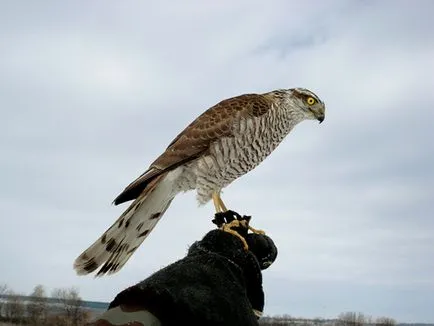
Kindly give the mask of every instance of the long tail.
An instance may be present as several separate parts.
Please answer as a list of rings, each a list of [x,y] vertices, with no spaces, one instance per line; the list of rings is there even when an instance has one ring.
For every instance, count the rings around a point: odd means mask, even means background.
[[[101,266],[96,276],[101,276],[105,274],[113,274],[120,270],[153,229],[166,211],[176,194],[173,191],[173,179],[167,177],[167,172],[158,176],[149,183],[145,189],[140,195],[117,220],[100,238],[80,255],[74,262],[74,268],[78,275],[85,275],[93,272]]]

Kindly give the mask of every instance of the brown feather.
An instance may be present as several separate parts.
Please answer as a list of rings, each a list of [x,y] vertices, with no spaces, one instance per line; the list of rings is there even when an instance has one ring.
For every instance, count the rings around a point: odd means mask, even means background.
[[[162,173],[173,169],[187,162],[192,161],[208,151],[211,144],[220,138],[232,136],[232,126],[242,118],[253,117],[258,117],[264,114],[272,107],[273,99],[269,94],[245,94],[239,96],[224,100],[210,108],[198,117],[177,136],[169,145],[165,151],[153,162],[148,170],[129,185],[125,189],[114,201],[115,205],[131,200],[136,199],[147,186],[149,182]]]
[[[256,94],[245,94],[239,96],[224,100],[207,110],[196,119],[188,126],[170,143],[165,152],[152,163],[151,167],[163,170],[174,168],[184,163],[192,160],[198,157],[207,151],[212,143],[221,138],[232,136],[232,126],[242,118],[251,117],[257,117],[266,113],[272,107],[272,99],[266,95]]]

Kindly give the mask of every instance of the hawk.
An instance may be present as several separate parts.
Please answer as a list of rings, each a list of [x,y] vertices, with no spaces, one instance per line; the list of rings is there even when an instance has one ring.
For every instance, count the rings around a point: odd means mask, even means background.
[[[166,149],[149,167],[146,171],[124,189],[114,201],[115,205],[134,200],[131,204],[109,229],[74,261],[74,268],[79,275],[91,273],[98,269],[97,276],[115,273],[120,270],[160,220],[177,194],[195,189],[199,204],[204,204],[212,200],[214,204],[216,212],[228,211],[220,196],[222,189],[260,164],[281,142],[297,124],[305,120],[317,120],[321,123],[325,117],[325,104],[312,91],[302,88],[276,90],[260,94],[245,94],[224,100],[205,111],[189,125],[170,143]]]

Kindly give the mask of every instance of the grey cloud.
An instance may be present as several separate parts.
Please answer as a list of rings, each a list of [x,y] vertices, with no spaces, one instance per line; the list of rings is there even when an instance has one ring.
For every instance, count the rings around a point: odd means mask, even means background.
[[[17,290],[29,292],[37,282],[51,287],[77,285],[86,299],[109,301],[120,290],[183,255],[189,245],[211,228],[212,205],[197,208],[193,192],[180,196],[138,252],[119,274],[107,279],[79,278],[72,271],[72,260],[113,222],[126,206],[112,207],[111,200],[153,160],[181,130],[205,109],[223,98],[243,93],[298,86],[312,88],[327,104],[327,115],[325,123],[303,122],[263,164],[225,190],[224,199],[232,208],[254,216],[255,226],[266,229],[279,244],[279,259],[264,275],[267,294],[267,313],[334,316],[343,310],[358,310],[374,314],[388,314],[404,321],[433,321],[427,302],[432,302],[434,225],[431,219],[434,152],[431,140],[434,102],[433,80],[432,2],[419,0],[417,7],[406,1],[353,1],[301,2],[276,1],[271,4],[223,1],[207,5],[194,1],[182,4],[132,2],[124,6],[103,2],[29,3],[24,7],[9,1],[0,11],[1,49],[0,72],[1,147],[0,230],[9,230],[0,237],[0,259],[11,263],[2,267],[2,280]]]

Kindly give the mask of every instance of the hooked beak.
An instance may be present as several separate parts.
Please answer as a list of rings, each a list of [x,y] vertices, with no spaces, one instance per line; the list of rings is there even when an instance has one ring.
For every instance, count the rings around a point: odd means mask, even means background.
[[[321,108],[317,110],[314,110],[310,108],[310,110],[313,114],[316,119],[321,123],[324,121],[325,117],[325,112],[324,108]]]

